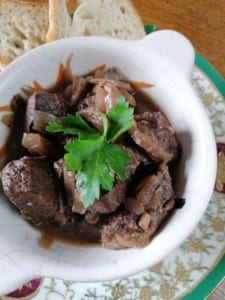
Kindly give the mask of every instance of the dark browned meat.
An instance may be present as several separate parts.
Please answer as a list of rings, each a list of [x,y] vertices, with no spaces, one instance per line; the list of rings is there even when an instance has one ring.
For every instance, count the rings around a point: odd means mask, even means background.
[[[93,95],[85,98],[77,107],[77,113],[80,115],[93,126],[98,130],[101,132],[103,132],[103,128],[102,117],[101,111],[98,110],[96,106],[96,97],[97,96]]]
[[[97,70],[94,76],[96,78],[100,78],[109,79],[117,81],[123,81],[127,82],[128,81],[124,75],[123,75],[119,69],[114,67],[110,67],[103,70],[104,71]]]
[[[133,90],[130,84],[131,83],[120,81],[116,81],[111,79],[101,78],[96,78],[98,77],[89,79],[89,82],[96,85],[105,86],[117,87],[132,92]]]
[[[167,163],[176,157],[178,150],[178,144],[172,128],[165,117],[161,112],[145,112],[141,115],[137,115],[135,118],[135,123],[129,132],[135,143],[144,149],[149,154],[151,158],[158,162],[163,162]]]
[[[88,83],[87,79],[84,77],[79,76],[75,76],[73,79],[72,83],[68,85],[63,93],[63,95],[67,101],[67,102],[70,107],[71,108],[75,108],[78,103],[85,97],[87,93]]]
[[[126,199],[124,204],[129,211],[134,214],[139,215],[143,214],[145,212],[161,210],[168,201],[174,198],[174,193],[171,178],[166,165],[162,165],[157,173],[157,174],[150,175],[145,178],[139,184],[136,188],[133,196]]]
[[[135,173],[138,167],[141,165],[143,166],[151,164],[152,161],[145,151],[140,147],[138,146],[129,138],[130,139],[125,139],[121,141],[118,141],[117,144],[128,153],[130,159],[128,164],[127,169],[126,179],[130,179]]]
[[[78,111],[79,115],[80,115],[87,121],[95,127],[98,131],[103,132],[102,114],[93,106],[88,106],[90,107],[87,107]]]
[[[45,155],[50,157],[54,155],[54,148],[51,142],[47,139],[42,136],[38,133],[23,133],[22,144],[28,151],[29,153],[41,156]]]
[[[9,162],[2,170],[2,183],[5,194],[8,198],[20,211],[23,216],[34,224],[45,223],[51,221],[54,217],[58,209],[58,200],[52,172],[48,162],[42,158],[22,157],[21,159]]]
[[[72,93],[71,97],[70,102],[69,104],[73,106],[77,104],[81,99],[85,97],[87,91],[87,87],[88,83],[87,79],[83,77],[74,77],[72,84]]]
[[[75,173],[67,170],[63,158],[54,163],[54,167],[57,174],[59,178],[63,179],[63,186],[65,190],[66,200],[67,204],[72,210],[72,212],[78,213],[82,215],[86,213],[85,217],[88,223],[97,223],[99,214],[103,214],[110,213],[116,210],[123,200],[125,196],[126,190],[126,186],[127,188],[126,182],[122,182],[121,180],[117,179],[116,183],[111,191],[101,195],[100,199],[86,209],[83,204],[82,201],[79,189],[76,188]]]
[[[128,210],[124,212],[109,218],[105,225],[102,228],[102,242],[105,247],[113,249],[118,249],[130,247],[142,247],[148,243],[153,235],[168,215],[169,211],[174,207],[174,194],[169,173],[167,167],[168,166],[161,166],[160,169],[156,175],[151,175],[146,178],[137,186],[134,197],[126,199],[124,203],[123,203]]]
[[[96,213],[107,214],[105,213],[110,213],[116,210],[120,204],[121,204],[124,199],[126,191],[127,185],[125,181],[121,181],[121,180],[117,178],[114,186],[111,191],[102,194],[99,200],[97,200],[94,204],[89,207],[88,206],[88,211]]]
[[[32,126],[32,130],[37,131],[41,133],[46,133],[46,127],[49,123],[50,122],[55,121],[59,121],[60,119],[60,118],[52,114],[45,112],[37,110],[34,110],[33,115]]]
[[[65,190],[66,203],[68,207],[69,206],[72,211],[73,212],[81,214],[84,214],[86,210],[82,202],[79,191],[76,187],[75,174],[75,173],[66,169],[65,163],[63,159],[61,159],[55,162],[54,163],[54,168],[57,174],[58,178],[62,180],[63,185],[63,189]]]
[[[66,114],[67,108],[66,102],[63,97],[57,94],[40,91],[42,92],[37,92],[32,95],[28,100],[26,112],[26,119],[25,128],[27,132],[29,132],[32,126],[33,121],[35,117],[35,112],[38,111],[46,113],[45,115],[55,116],[58,117],[63,116]]]
[[[91,83],[96,84],[93,90],[96,96],[96,106],[100,111],[104,113],[106,112],[111,108],[115,106],[118,97],[122,95],[125,97],[131,106],[135,106],[136,102],[133,96],[134,91],[133,90],[131,86],[128,82],[116,81],[109,79],[95,78],[93,78],[88,81]]]
[[[102,226],[101,233],[101,242],[104,247],[117,250],[118,249],[134,247],[142,247],[148,244],[150,239],[150,235],[148,230],[143,230],[138,224],[138,217],[127,212],[123,212],[111,217],[110,217],[107,223]]]

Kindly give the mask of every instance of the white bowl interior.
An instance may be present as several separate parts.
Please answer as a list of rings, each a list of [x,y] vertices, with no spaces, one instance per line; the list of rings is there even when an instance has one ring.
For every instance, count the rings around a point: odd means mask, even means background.
[[[48,86],[55,82],[60,62],[65,64],[70,54],[73,54],[71,65],[74,74],[82,74],[104,63],[108,67],[117,67],[131,80],[148,82],[155,84],[154,88],[146,89],[145,93],[158,103],[174,128],[183,150],[176,186],[176,195],[187,199],[184,208],[175,212],[166,225],[156,236],[148,246],[142,249],[134,249],[115,251],[105,249],[98,247],[78,247],[57,243],[49,250],[42,249],[38,244],[40,233],[32,228],[15,213],[2,195],[0,201],[0,262],[1,270],[4,270],[4,277],[0,282],[0,293],[7,292],[23,282],[37,276],[50,276],[78,281],[99,281],[108,280],[133,274],[157,263],[161,260],[180,244],[191,232],[198,222],[208,204],[213,188],[216,169],[216,161],[215,142],[210,123],[205,113],[204,108],[192,89],[190,83],[170,60],[156,52],[150,45],[146,46],[144,42],[140,41],[127,42],[101,38],[76,38],[52,43],[34,50],[19,59],[0,74],[0,102],[2,106],[9,103],[13,95],[20,92],[20,87],[26,84],[31,85],[34,79],[44,86]],[[1,135],[0,146],[4,141],[7,129],[1,124],[0,129]]]

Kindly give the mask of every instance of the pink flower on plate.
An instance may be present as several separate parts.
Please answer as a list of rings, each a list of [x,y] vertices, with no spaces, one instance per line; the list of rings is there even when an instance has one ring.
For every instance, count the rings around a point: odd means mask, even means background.
[[[5,299],[20,299],[18,300],[27,299],[31,299],[38,291],[41,285],[42,279],[40,278],[36,278],[38,279],[34,279],[29,282],[25,284],[15,291],[7,295]]]

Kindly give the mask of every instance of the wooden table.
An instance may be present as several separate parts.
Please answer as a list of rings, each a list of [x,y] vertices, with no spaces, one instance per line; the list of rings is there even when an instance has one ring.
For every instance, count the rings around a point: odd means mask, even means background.
[[[162,29],[173,29],[178,31],[185,35],[190,40],[197,51],[214,66],[214,67],[225,79],[225,0],[148,0],[132,0],[132,1],[144,24],[153,24]]]

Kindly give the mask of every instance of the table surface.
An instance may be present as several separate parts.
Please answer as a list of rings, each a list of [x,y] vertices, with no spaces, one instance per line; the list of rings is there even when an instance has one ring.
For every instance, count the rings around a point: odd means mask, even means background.
[[[132,0],[133,3],[144,24],[153,24],[158,27],[164,29],[173,29],[178,31],[185,35],[192,43],[194,47],[204,58],[208,60],[221,75],[225,79],[225,0],[144,0]]]

